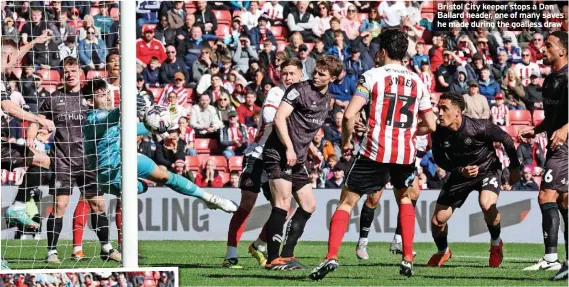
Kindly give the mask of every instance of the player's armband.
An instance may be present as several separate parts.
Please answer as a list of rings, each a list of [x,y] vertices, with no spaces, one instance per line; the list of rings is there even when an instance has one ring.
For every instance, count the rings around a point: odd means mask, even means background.
[[[356,90],[354,95],[360,96],[366,99],[366,101],[369,101],[370,95],[370,91],[364,86],[360,84],[358,84],[356,88]]]

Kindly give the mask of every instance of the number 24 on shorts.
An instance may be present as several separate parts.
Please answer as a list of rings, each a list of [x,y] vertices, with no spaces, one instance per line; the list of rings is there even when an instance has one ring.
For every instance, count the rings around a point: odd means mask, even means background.
[[[498,184],[497,179],[496,177],[493,177],[489,178],[484,178],[483,182],[482,187],[487,186],[489,184],[493,185],[496,188],[498,188]]]

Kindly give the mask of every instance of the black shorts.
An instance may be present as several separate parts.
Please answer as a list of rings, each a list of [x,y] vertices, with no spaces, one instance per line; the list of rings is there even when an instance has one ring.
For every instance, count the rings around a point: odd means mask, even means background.
[[[458,173],[451,173],[446,183],[444,184],[437,200],[437,204],[458,208],[462,206],[470,193],[475,190],[480,192],[480,191],[484,190],[493,192],[499,195],[501,188],[501,176],[495,171],[479,175],[474,178],[466,178]]]
[[[238,187],[242,190],[250,191],[258,194],[262,188],[264,196],[270,201],[271,197],[272,198],[268,181],[268,177],[263,169],[263,160],[250,156],[245,156],[242,163],[242,172],[239,181]]]
[[[568,191],[569,174],[568,169],[568,146],[567,142],[561,146],[557,149],[553,151],[549,150],[547,153],[547,158],[544,167],[544,171],[541,184],[540,190],[551,189],[561,193],[567,193]]]
[[[360,154],[358,154],[352,162],[346,176],[345,184],[347,188],[354,192],[362,195],[365,194],[372,194],[383,189],[388,182],[391,182],[395,189],[401,189],[407,187],[411,187],[416,175],[416,168],[414,164],[408,165],[385,163],[381,163],[370,159]]]
[[[311,184],[310,176],[306,167],[305,163],[298,163],[291,168],[287,166],[285,155],[281,156],[281,160],[277,160],[270,157],[264,157],[264,169],[267,173],[269,179],[273,180],[278,179],[283,179],[292,182],[292,193],[296,192],[308,184]]]
[[[62,195],[66,195],[68,196],[72,194],[74,186],[76,183],[81,193],[88,197],[95,196],[102,196],[104,193],[99,191],[96,173],[94,171],[88,170],[82,166],[70,167],[54,165],[52,177],[49,184],[49,193],[55,196]]]
[[[4,143],[4,141],[1,145],[1,161],[0,168],[5,169],[11,171],[16,168],[24,167],[26,162],[26,147],[22,145],[13,144],[9,143]]]

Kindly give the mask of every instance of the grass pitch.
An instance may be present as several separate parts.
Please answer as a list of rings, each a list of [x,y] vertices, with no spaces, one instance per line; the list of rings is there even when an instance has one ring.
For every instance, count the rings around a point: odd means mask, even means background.
[[[546,279],[556,273],[551,271],[527,272],[522,269],[536,262],[543,253],[543,246],[539,244],[504,244],[504,261],[499,269],[487,268],[489,244],[453,243],[449,244],[454,256],[443,268],[430,268],[422,267],[436,249],[433,243],[415,243],[415,250],[418,254],[415,260],[415,275],[410,278],[399,276],[399,268],[400,256],[389,254],[389,243],[370,243],[368,249],[371,259],[364,261],[357,260],[355,254],[355,243],[343,243],[339,256],[340,267],[337,272],[329,274],[323,281],[314,282],[307,278],[310,271],[267,271],[257,265],[256,261],[247,254],[248,242],[243,242],[239,247],[239,262],[245,269],[220,269],[225,253],[225,242],[197,241],[141,241],[139,244],[140,252],[145,258],[138,261],[141,267],[161,267],[172,266],[179,267],[180,286],[200,285],[215,286],[364,286],[376,285],[391,286],[397,285],[416,286],[568,286],[568,281],[552,282]],[[103,267],[108,268],[119,267],[117,262],[103,262],[99,257],[99,244],[95,242],[86,242],[84,246],[85,253],[91,257],[77,263],[70,259],[72,246],[70,241],[60,241],[59,256],[63,262],[61,266],[49,266],[43,263],[46,253],[46,241],[23,241],[10,240],[1,242],[3,257],[9,261],[11,269],[76,268]],[[300,242],[295,253],[299,261],[311,269],[320,263],[327,251],[327,242]],[[559,246],[559,255],[564,255],[565,251],[563,246]]]

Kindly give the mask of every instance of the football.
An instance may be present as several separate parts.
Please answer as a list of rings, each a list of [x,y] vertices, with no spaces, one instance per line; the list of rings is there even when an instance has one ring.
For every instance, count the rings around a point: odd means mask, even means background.
[[[171,116],[169,112],[165,107],[158,106],[154,106],[147,110],[144,119],[144,124],[147,129],[151,132],[155,134],[160,134],[164,133],[168,131],[172,124]]]

